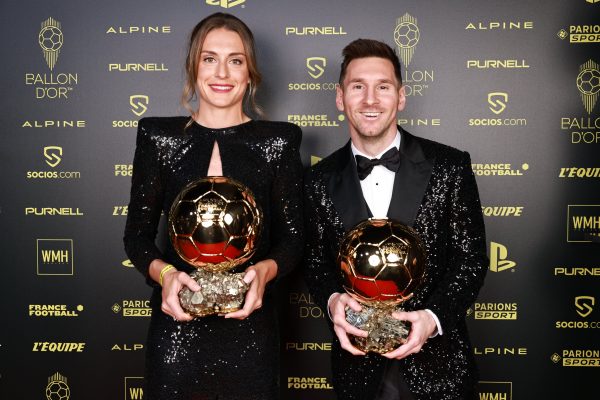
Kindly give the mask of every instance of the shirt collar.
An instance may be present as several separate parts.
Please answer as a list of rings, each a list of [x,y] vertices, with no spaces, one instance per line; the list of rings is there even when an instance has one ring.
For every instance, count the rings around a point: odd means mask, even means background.
[[[392,143],[382,151],[374,157],[370,156],[367,155],[363,153],[355,147],[354,143],[351,142],[351,148],[353,155],[353,156],[360,155],[362,156],[370,159],[375,158],[380,158],[385,152],[389,150],[393,147],[395,147],[399,149],[401,138],[400,133],[397,129],[396,135]]]

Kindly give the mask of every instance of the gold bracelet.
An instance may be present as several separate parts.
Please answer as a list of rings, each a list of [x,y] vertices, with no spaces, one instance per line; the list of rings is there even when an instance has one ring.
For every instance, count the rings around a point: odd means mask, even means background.
[[[174,265],[168,264],[166,266],[161,269],[159,277],[159,283],[162,287],[163,285],[163,278],[166,272],[167,272],[172,269],[175,269]]]

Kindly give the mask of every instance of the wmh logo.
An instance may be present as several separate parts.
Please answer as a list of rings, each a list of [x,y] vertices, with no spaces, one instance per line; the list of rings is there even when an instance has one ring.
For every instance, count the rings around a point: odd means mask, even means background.
[[[73,264],[73,239],[37,239],[36,245],[37,249],[37,275],[73,275],[74,271]]]
[[[143,383],[143,377],[125,377],[125,400],[144,400]]]

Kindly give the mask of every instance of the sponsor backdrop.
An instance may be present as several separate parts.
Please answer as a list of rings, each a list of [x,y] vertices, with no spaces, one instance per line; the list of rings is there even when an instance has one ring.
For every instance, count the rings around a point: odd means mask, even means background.
[[[185,114],[179,103],[186,38],[194,24],[210,13],[226,10],[244,19],[257,36],[260,68],[266,78],[259,97],[270,119],[294,122],[303,128],[302,157],[308,166],[347,141],[347,123],[335,107],[334,95],[343,45],[361,36],[383,40],[396,48],[403,62],[408,104],[397,123],[416,134],[470,151],[486,218],[490,263],[486,284],[468,314],[474,350],[481,372],[480,399],[585,399],[596,392],[600,360],[600,264],[599,257],[600,207],[598,150],[600,146],[600,4],[599,0],[543,1],[411,1],[239,0],[123,1],[84,2],[71,0],[2,2],[1,36],[6,46],[0,69],[2,77],[2,188],[6,190],[0,201],[3,259],[0,346],[0,397],[4,399],[142,399],[144,345],[150,311],[147,302],[149,290],[124,253],[121,239],[127,212],[137,121],[141,117]],[[329,362],[331,339],[323,311],[316,307],[298,272],[281,291],[282,333],[282,399],[333,399]]]

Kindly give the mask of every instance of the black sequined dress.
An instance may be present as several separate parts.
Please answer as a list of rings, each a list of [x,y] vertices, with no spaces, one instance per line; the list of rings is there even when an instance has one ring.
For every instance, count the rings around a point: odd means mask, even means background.
[[[152,315],[146,349],[145,399],[178,399],[270,399],[278,397],[278,329],[271,293],[271,285],[288,272],[300,261],[302,254],[302,221],[301,190],[302,167],[299,155],[301,132],[297,126],[281,122],[251,121],[224,129],[209,129],[194,122],[185,129],[190,117],[144,118],[139,122],[130,201],[124,239],[126,252],[133,263],[154,289],[151,299]],[[170,243],[161,251],[155,243],[161,212],[167,214],[174,199],[186,184],[206,175],[215,140],[219,146],[223,175],[239,180],[251,189],[264,213],[263,230],[255,254],[248,263],[274,258],[278,266],[278,278],[267,285],[262,307],[242,321],[214,316],[199,318],[187,323],[176,322],[160,310],[161,288],[148,275],[149,263],[158,258],[174,265],[180,270],[192,272],[192,268],[179,258]]]

